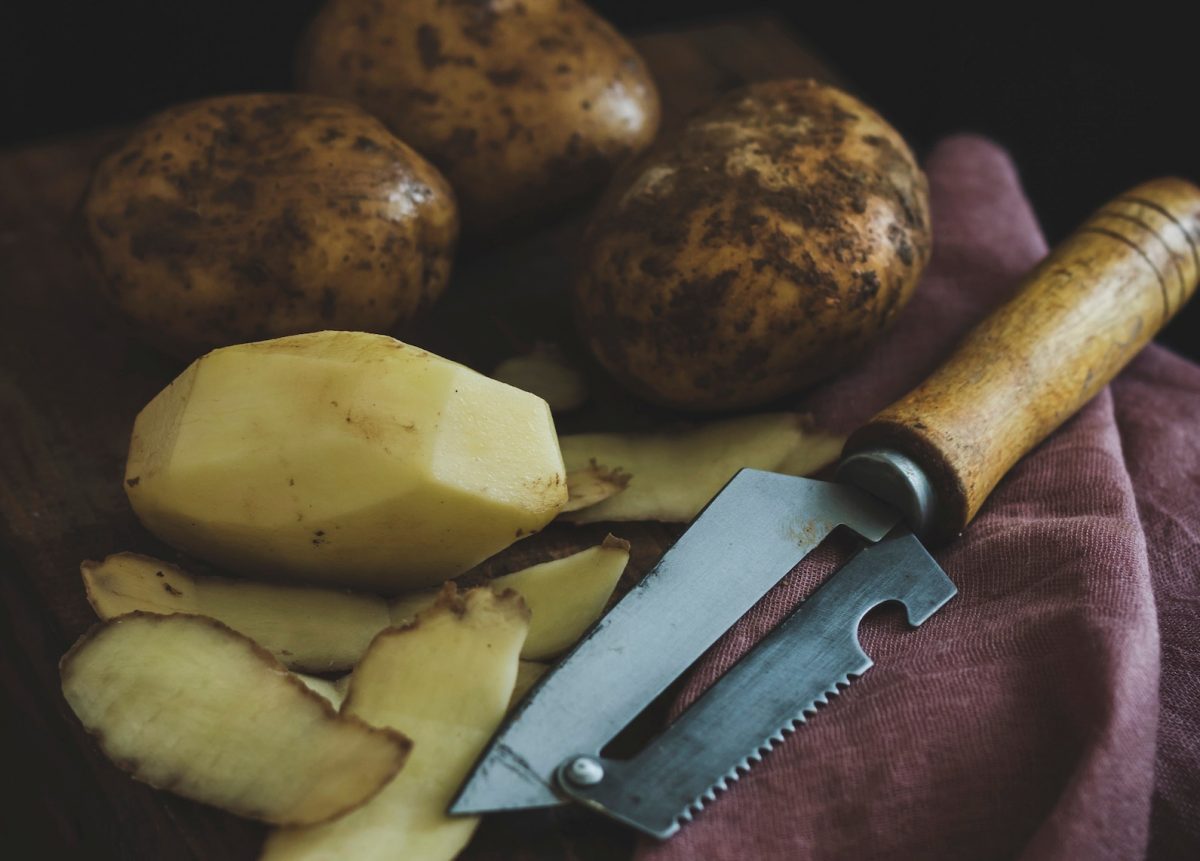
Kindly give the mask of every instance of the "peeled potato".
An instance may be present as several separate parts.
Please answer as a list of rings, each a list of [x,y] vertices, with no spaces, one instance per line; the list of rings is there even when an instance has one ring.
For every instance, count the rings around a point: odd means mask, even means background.
[[[166,615],[131,614],[94,626],[64,657],[60,665],[63,693],[69,705],[109,758],[140,781],[241,815],[275,824],[313,824],[344,814],[376,794],[402,767],[411,745],[407,738],[391,729],[374,729],[351,717],[338,717],[329,704],[252,641],[210,618],[186,615]]]
[[[510,708],[525,697],[533,687],[550,668],[547,664],[541,662],[521,660],[518,666],[518,671],[510,703]]]
[[[245,94],[197,101],[166,110],[141,124],[120,147],[98,164],[82,207],[87,234],[108,296],[145,339],[188,360],[213,347],[319,329],[339,328],[387,331],[427,309],[447,285],[458,226],[454,194],[437,170],[361,108],[342,101],[300,94]]]
[[[541,399],[389,337],[355,332],[319,332],[216,350],[196,361],[142,410],[135,423],[126,468],[126,493],[141,522],[162,540],[231,571],[266,579],[290,578],[392,593],[433,585],[459,574],[550,521],[567,501],[565,476],[550,410]]]
[[[302,859],[352,859],[359,861],[391,859],[450,860],[467,844],[479,822],[478,817],[451,817],[445,814],[453,796],[507,711],[518,673],[518,658],[529,617],[519,597],[511,592],[500,595],[485,587],[459,595],[448,584],[435,603],[406,628],[391,629],[379,635],[354,672],[343,711],[376,726],[399,728],[414,739],[414,751],[404,771],[369,804],[337,820],[317,827],[278,830],[269,836],[261,857],[266,861],[298,861]]]

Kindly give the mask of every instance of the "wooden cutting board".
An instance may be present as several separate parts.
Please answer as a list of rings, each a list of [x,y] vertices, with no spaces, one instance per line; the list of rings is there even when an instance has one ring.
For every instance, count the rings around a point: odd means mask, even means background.
[[[254,859],[264,833],[261,826],[135,783],[102,757],[71,714],[60,693],[57,662],[74,640],[96,620],[80,586],[79,561],[127,549],[178,558],[141,529],[128,506],[121,483],[130,429],[138,410],[182,369],[178,363],[137,343],[95,298],[96,291],[72,241],[72,215],[95,158],[121,136],[114,129],[0,154],[0,613],[0,689],[3,693],[0,749],[9,799],[4,814],[6,845],[23,857],[158,859]],[[677,416],[637,403],[613,385],[579,353],[567,311],[566,294],[575,243],[586,214],[580,211],[553,228],[461,254],[451,287],[432,318],[403,337],[483,371],[541,341],[554,343],[588,369],[593,394],[586,408],[559,420],[560,431],[646,427],[680,420]],[[754,18],[634,39],[659,83],[668,126],[720,92],[754,80],[799,76],[832,77],[797,38],[775,20]],[[611,859],[628,857],[634,843],[627,832],[577,810],[562,810],[488,818],[464,858]],[[609,527],[555,526],[507,551],[484,567],[494,574],[599,542]],[[678,526],[622,524],[611,529],[634,544],[628,580],[642,576],[679,532]]]

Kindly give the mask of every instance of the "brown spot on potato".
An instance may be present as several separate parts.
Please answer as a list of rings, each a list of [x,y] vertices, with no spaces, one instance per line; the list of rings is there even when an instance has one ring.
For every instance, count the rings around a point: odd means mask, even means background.
[[[230,262],[230,272],[254,285],[263,286],[271,281],[271,276],[266,264],[261,258],[250,258]]]
[[[165,225],[157,228],[146,227],[130,235],[130,251],[134,258],[141,261],[154,257],[174,257],[191,255],[197,249],[197,241],[184,233]]]
[[[646,274],[653,278],[664,278],[673,272],[671,265],[662,257],[654,255],[647,255],[640,260],[639,265],[639,269]]]
[[[445,62],[441,52],[441,40],[439,32],[433,25],[423,24],[416,29],[416,45],[421,64],[427,69],[432,70]]]
[[[521,81],[523,73],[520,68],[515,68],[490,70],[485,73],[485,77],[494,85],[500,87],[510,87],[516,85]]]
[[[446,157],[457,159],[468,157],[476,152],[476,144],[478,133],[477,129],[459,126],[453,129],[450,135],[442,144],[440,148]]]
[[[439,95],[435,92],[425,89],[413,87],[405,90],[406,96],[411,100],[427,106],[431,106],[437,104],[439,100]]]
[[[330,321],[335,317],[336,311],[336,292],[331,288],[327,287],[322,290],[320,309],[320,314],[323,320]]]
[[[460,8],[460,29],[463,36],[481,48],[490,48],[493,43],[494,31],[499,15],[493,7],[492,0],[455,0],[454,5]]]
[[[228,203],[240,209],[250,209],[254,204],[256,189],[255,184],[243,176],[239,176],[231,182],[221,187],[214,193],[213,198],[217,203]]]

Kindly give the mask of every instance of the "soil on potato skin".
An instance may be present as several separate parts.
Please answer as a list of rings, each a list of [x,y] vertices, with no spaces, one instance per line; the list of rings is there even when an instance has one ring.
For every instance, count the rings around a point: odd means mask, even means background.
[[[625,170],[611,188],[588,232],[575,294],[578,320],[600,362],[642,396],[680,408],[726,408],[760,403],[832,374],[889,324],[909,296],[931,252],[926,182],[902,138],[871,110],[840,91],[812,81],[783,81],[757,85],[729,94],[710,109],[693,117],[678,137],[664,141]],[[864,216],[882,206],[890,215],[884,236],[863,228]],[[797,299],[785,313],[770,309],[777,285],[785,284]],[[788,345],[800,339],[814,345],[801,363]]]

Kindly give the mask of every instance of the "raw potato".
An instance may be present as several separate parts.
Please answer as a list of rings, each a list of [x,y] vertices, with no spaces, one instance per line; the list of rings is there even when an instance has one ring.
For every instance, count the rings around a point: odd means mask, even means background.
[[[445,814],[453,796],[507,711],[517,674],[518,658],[529,615],[516,593],[497,594],[487,587],[456,595],[453,585],[447,585],[436,603],[407,628],[390,629],[380,634],[356,669],[342,711],[377,726],[399,728],[414,739],[414,750],[404,771],[371,802],[336,821],[316,827],[275,831],[268,839],[261,858],[273,861],[304,859],[348,859],[371,861],[387,859],[433,861],[453,858],[471,838],[479,817],[450,817]]]
[[[540,662],[521,660],[518,665],[516,680],[510,701],[509,708],[522,700],[530,690],[550,668],[547,664]]]
[[[608,535],[602,544],[571,556],[533,566],[492,580],[491,584],[494,589],[512,589],[523,597],[532,615],[532,622],[521,656],[524,660],[537,661],[550,659],[570,648],[601,615],[628,562],[630,543]]]
[[[188,360],[213,347],[319,329],[341,328],[387,331],[428,307],[447,285],[457,230],[457,211],[451,189],[439,172],[359,107],[331,99],[293,94],[258,94],[208,99],[173,108],[148,120],[97,167],[83,205],[86,228],[109,297],[147,340]]]
[[[626,169],[610,187],[586,235],[575,287],[577,322],[596,358],[620,381],[642,397],[684,410],[721,410],[757,406],[831,376],[862,353],[906,303],[932,250],[926,180],[900,135],[873,111],[844,92],[812,81],[792,80],[756,84],[727,95]]]
[[[597,503],[564,513],[560,519],[579,523],[640,520],[689,522],[740,468],[754,468],[796,475],[807,475],[838,459],[845,437],[810,430],[807,417],[792,413],[771,413],[718,421],[674,433],[640,434],[588,434],[563,436],[559,439],[571,484],[574,476],[614,471],[627,479],[623,490]]]
[[[391,623],[387,601],[377,596],[309,587],[259,583],[206,576],[193,576],[180,568],[144,555],[122,553],[108,556],[103,562],[85,562],[80,566],[89,602],[102,620],[133,611],[198,614],[214,618],[259,643],[290,669],[324,672],[348,669],[359,659],[377,633]]]
[[[465,229],[484,233],[513,219],[553,207],[601,185],[620,161],[651,143],[659,122],[658,94],[646,68],[631,46],[579,0],[498,0],[448,3],[432,0],[330,0],[314,21],[299,54],[300,88],[357,101],[444,171],[459,197]]]
[[[341,815],[373,797],[401,769],[412,743],[393,729],[374,729],[354,717],[339,717],[323,698],[312,692],[256,643],[213,620],[198,616],[133,613],[95,626],[63,657],[60,668],[64,697],[83,725],[113,762],[144,783],[245,816],[275,824],[313,824]]]
[[[330,703],[335,710],[339,709],[347,693],[347,687],[339,684],[342,680],[332,681],[319,677],[298,673],[292,673],[310,690],[317,694]]]
[[[628,562],[630,543],[609,534],[602,544],[563,558],[535,565],[491,580],[489,585],[498,590],[513,590],[523,598],[532,615],[528,634],[521,655],[523,660],[538,661],[551,658],[571,647],[588,628],[600,617]],[[401,597],[392,606],[392,622],[396,625],[403,624],[436,600],[437,593],[425,592]]]
[[[321,332],[220,349],[196,361],[137,416],[124,481],[131,504],[142,523],[162,540],[231,571],[263,578],[290,578],[392,593],[434,585],[458,574],[549,522],[566,502],[565,476],[551,414],[543,400],[389,337],[355,332]]]
[[[102,562],[83,562],[81,570],[89,601],[102,621],[135,611],[160,614],[186,613],[211,617],[258,642],[289,669],[328,672],[349,670],[357,663],[374,637],[389,625],[402,626],[436,602],[438,590],[425,590],[404,594],[390,604],[378,596],[327,589],[229,580],[224,578],[192,574],[155,558],[122,552],[108,557]],[[495,589],[515,588],[536,612],[522,657],[534,660],[568,648],[599,617],[628,561],[628,542],[609,535],[602,544],[564,558],[538,564],[490,581]],[[329,700],[324,683],[314,686]],[[346,685],[345,677],[332,685]]]
[[[596,463],[593,458],[586,467],[567,472],[568,500],[562,511],[566,513],[593,506],[623,491],[629,482],[630,476],[619,468],[609,468]]]
[[[493,371],[492,378],[532,393],[545,399],[554,413],[565,412],[581,406],[587,400],[587,388],[581,373],[567,362],[556,348],[540,345],[530,353],[505,360]]]

